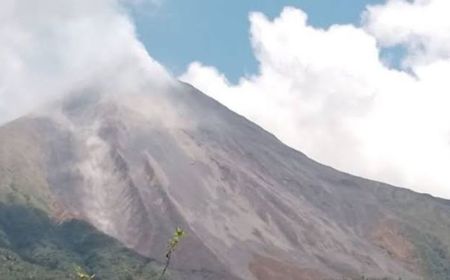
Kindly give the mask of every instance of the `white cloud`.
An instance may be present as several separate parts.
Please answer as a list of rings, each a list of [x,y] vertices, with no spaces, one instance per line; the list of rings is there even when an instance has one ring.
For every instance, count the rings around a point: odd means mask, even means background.
[[[448,18],[448,11],[450,11],[450,1],[444,0],[417,0],[412,3],[408,1],[390,0],[385,5],[381,5],[369,7],[367,12],[363,16],[365,28],[378,39],[378,42],[383,46],[403,45],[408,49],[408,55],[407,66],[413,66],[419,64],[426,64],[437,60],[450,58],[450,21]]]
[[[56,96],[86,86],[98,85],[107,86],[115,91],[130,90],[152,76],[157,76],[154,82],[161,81],[163,77],[169,77],[164,69],[147,54],[144,48],[136,38],[133,24],[127,16],[123,4],[123,0],[60,0],[1,0],[0,8],[0,123],[17,117]],[[143,75],[150,76],[143,79]]]
[[[449,10],[449,0],[410,1],[392,0],[383,5],[368,7],[361,26],[343,25],[334,25],[327,29],[318,29],[308,25],[306,13],[294,8],[285,8],[277,19],[270,20],[260,13],[250,14],[252,46],[259,65],[259,73],[249,77],[242,77],[238,84],[232,84],[215,68],[194,61],[180,78],[192,84],[235,111],[247,117],[273,133],[286,143],[305,152],[316,160],[355,174],[450,198],[450,109],[450,84],[448,78],[450,71],[450,41],[449,34],[450,18],[444,14]],[[403,45],[408,50],[404,59],[405,70],[396,70],[386,66],[380,58],[380,47]]]

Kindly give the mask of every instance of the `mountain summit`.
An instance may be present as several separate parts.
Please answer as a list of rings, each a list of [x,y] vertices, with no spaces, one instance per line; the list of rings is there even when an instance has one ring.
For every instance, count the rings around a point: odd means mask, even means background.
[[[285,145],[272,135],[186,84],[175,83],[163,88],[144,87],[137,93],[107,92],[87,88],[67,95],[35,113],[16,120],[0,128],[0,199],[5,205],[20,204],[41,211],[51,219],[59,222],[79,220],[112,237],[140,255],[163,262],[168,238],[178,225],[188,233],[173,256],[173,279],[246,279],[250,280],[359,279],[363,276],[384,279],[450,279],[450,201],[440,199],[349,175],[320,164]]]

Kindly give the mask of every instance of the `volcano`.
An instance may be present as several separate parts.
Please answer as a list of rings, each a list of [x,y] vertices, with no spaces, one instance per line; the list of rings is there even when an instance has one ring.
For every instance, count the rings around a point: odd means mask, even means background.
[[[251,280],[360,279],[364,276],[372,279],[450,279],[450,201],[350,175],[315,162],[304,154],[285,145],[274,136],[185,83],[174,82],[164,87],[145,85],[130,92],[125,92],[87,87],[70,93],[30,114],[0,127],[0,202],[6,207],[23,207],[38,212],[57,228],[68,223],[80,223],[108,237],[114,246],[125,246],[134,259],[145,258],[163,265],[168,240],[176,227],[184,228],[186,235],[172,257],[170,279],[247,279]],[[8,228],[20,222],[22,215],[15,220],[0,219],[2,248],[21,254],[11,240],[21,228],[12,233]],[[94,239],[89,246],[97,246]],[[22,261],[32,263],[26,257]]]

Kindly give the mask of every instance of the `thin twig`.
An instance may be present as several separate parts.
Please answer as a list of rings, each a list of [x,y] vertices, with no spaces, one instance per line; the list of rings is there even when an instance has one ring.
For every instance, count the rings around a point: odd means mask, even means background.
[[[162,280],[166,271],[168,268],[170,264],[171,256],[171,252],[173,251],[169,251],[166,256],[166,263],[158,280]]]

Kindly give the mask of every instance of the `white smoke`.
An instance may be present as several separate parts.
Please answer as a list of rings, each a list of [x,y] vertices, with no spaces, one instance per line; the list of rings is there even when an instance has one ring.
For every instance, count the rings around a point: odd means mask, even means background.
[[[116,91],[130,91],[153,76],[152,83],[159,83],[170,78],[165,70],[149,56],[141,43],[137,40],[133,24],[127,15],[124,5],[125,0],[39,0],[1,0],[0,5],[0,123],[13,119],[25,113],[57,96],[85,86],[100,85]],[[134,5],[140,5],[148,1],[132,1]]]
[[[247,117],[273,133],[286,143],[304,152],[321,162],[348,172],[429,193],[450,198],[450,113],[450,31],[450,0],[392,0],[383,5],[369,7],[364,14],[362,26],[344,25],[334,25],[326,29],[314,28],[307,23],[307,16],[303,11],[293,8],[285,8],[279,17],[271,20],[260,13],[250,14],[252,44],[259,64],[259,73],[249,77],[242,77],[238,84],[232,84],[216,69],[197,62],[192,63],[181,79],[192,84],[235,111]],[[405,68],[397,70],[387,65],[380,54],[383,47],[403,47],[406,53],[401,65]]]

